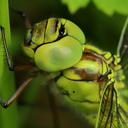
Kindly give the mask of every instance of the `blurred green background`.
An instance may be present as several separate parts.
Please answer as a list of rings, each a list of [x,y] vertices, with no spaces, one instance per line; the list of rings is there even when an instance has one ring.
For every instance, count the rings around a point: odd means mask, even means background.
[[[99,1],[99,3],[95,0],[91,1],[87,0],[67,0],[69,1],[63,0],[9,0],[9,7],[26,12],[30,19],[33,24],[40,21],[50,17],[63,17],[72,21],[76,23],[84,32],[88,42],[104,50],[111,51],[109,52],[115,53],[119,38],[120,34],[122,28],[127,14],[128,16],[128,9],[126,9],[128,4],[127,2],[122,5],[120,4],[120,0],[117,0],[116,3],[119,6],[115,7],[115,3],[111,4],[111,3],[108,4],[106,0],[105,3]],[[24,93],[19,100],[26,102],[23,104],[19,103],[17,107],[17,113],[16,117],[12,116],[3,121],[2,117],[0,117],[0,124],[8,123],[9,118],[14,118],[13,122],[10,126],[2,125],[1,128],[14,128],[14,122],[16,121],[15,127],[20,128],[53,128],[53,123],[50,106],[48,95],[45,87],[40,87],[41,80],[39,75],[39,78],[36,78],[31,86]],[[13,51],[13,56],[15,57],[24,56],[21,50],[20,45],[23,41],[26,30],[24,26],[23,22],[20,16],[10,10],[10,23],[11,27],[12,43],[11,48]],[[59,112],[59,118],[58,123],[60,126],[60,128],[89,128],[93,128],[87,124],[89,123],[84,120],[79,116],[72,111],[66,108],[65,106],[61,105],[59,101],[57,101],[57,108]],[[23,76],[26,75],[22,73],[20,74],[16,73],[16,80],[18,85],[24,80]],[[30,106],[31,102],[37,105]],[[6,110],[1,109],[5,112]],[[12,109],[14,106],[12,104]]]

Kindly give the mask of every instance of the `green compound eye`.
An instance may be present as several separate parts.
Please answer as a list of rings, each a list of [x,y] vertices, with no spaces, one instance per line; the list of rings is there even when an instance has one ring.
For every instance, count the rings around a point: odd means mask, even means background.
[[[70,67],[77,63],[80,59],[82,55],[83,50],[83,46],[85,42],[85,37],[81,29],[76,25],[72,22],[68,20],[61,18],[49,18],[49,19],[38,23],[34,25],[32,29],[28,30],[27,36],[25,41],[24,44],[22,44],[23,49],[26,55],[34,59],[36,66],[42,70],[51,72],[54,71],[59,71]]]

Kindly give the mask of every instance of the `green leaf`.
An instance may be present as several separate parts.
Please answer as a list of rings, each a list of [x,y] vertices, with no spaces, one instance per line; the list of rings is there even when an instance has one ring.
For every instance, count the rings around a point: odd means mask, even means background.
[[[122,0],[124,1],[120,0],[93,0],[93,1],[97,7],[98,8],[105,13],[109,15],[111,15],[116,12],[121,14],[124,15],[128,15],[128,0]]]
[[[128,15],[128,0],[122,0],[124,1],[120,0],[93,0],[94,3],[98,9],[107,14],[110,15],[114,14],[116,12],[123,15]],[[61,0],[63,4],[66,4],[67,5],[69,10],[72,14],[79,10],[79,9],[85,7],[83,8],[87,7],[88,3],[92,0]]]
[[[6,100],[13,94],[14,90],[14,75],[13,73],[9,71],[5,55],[5,51],[4,51],[2,43],[1,32],[0,33],[0,96]],[[17,128],[19,127],[18,120],[18,114],[16,105],[12,105],[11,107],[6,110],[2,109],[1,105],[0,108],[0,127],[3,128]],[[8,0],[0,0],[0,25],[4,27],[5,29],[6,38],[9,46],[11,45],[11,41],[9,19],[9,15]]]
[[[90,1],[91,0],[62,0],[62,3],[66,4],[68,7],[69,11],[73,14],[74,13],[79,9],[87,6]]]

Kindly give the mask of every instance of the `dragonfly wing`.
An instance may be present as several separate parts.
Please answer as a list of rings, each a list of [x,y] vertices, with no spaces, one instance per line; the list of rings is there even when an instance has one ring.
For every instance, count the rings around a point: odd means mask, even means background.
[[[128,128],[128,113],[124,110],[122,106],[119,106],[119,113],[120,121],[122,125],[122,127],[120,128]]]
[[[104,90],[103,95],[101,99],[98,115],[96,126],[96,128],[128,128],[128,126],[125,121],[124,118],[125,120],[124,116],[125,117],[127,118],[124,113],[123,116],[121,110],[119,107],[117,96],[117,92],[114,86],[114,82],[111,83],[109,83]]]

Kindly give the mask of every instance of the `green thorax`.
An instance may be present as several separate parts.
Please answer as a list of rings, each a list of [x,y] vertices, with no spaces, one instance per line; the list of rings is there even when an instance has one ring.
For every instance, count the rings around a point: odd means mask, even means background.
[[[116,55],[113,55],[109,52],[105,52],[91,45],[85,45],[84,49],[83,54],[79,62],[72,67],[63,71],[64,76],[69,79],[76,80],[93,81],[97,81],[97,83],[102,78],[102,79],[103,80],[108,79],[115,79],[116,75],[116,72],[121,69],[121,65],[117,64],[121,61],[120,60]],[[103,78],[103,76],[106,78]]]
[[[118,64],[120,60],[117,56],[113,55],[109,52],[105,52],[91,45],[85,45],[83,54],[80,60],[77,64],[70,68],[65,70],[62,72],[62,76],[58,79],[57,84],[57,86],[66,102],[69,106],[73,107],[79,111],[80,112],[81,110],[82,115],[86,118],[92,123],[96,122],[95,121],[96,116],[103,91],[106,82],[111,81],[109,80],[121,81],[120,77],[118,73],[122,67]]]

